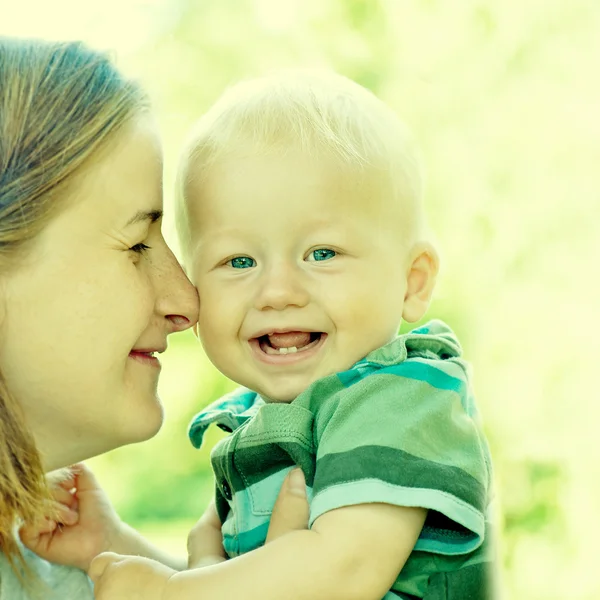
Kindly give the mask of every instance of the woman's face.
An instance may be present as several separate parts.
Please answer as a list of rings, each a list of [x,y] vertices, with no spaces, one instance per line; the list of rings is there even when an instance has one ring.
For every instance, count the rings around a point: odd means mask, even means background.
[[[151,438],[161,427],[163,412],[156,388],[161,365],[150,354],[165,351],[168,334],[191,327],[197,321],[198,297],[161,235],[162,193],[162,160],[159,139],[150,118],[139,118],[83,170],[69,192],[72,197],[65,207],[34,241],[23,263],[2,279],[0,310],[0,369],[10,392],[21,404],[48,470],[93,456],[119,446]]]

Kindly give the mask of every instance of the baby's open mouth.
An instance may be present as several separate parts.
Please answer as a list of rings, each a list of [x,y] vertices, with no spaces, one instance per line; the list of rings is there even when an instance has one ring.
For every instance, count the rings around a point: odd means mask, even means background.
[[[267,334],[257,338],[260,349],[265,353],[271,355],[279,355],[303,352],[312,348],[318,344],[324,334],[321,332],[312,332],[290,331],[291,332]]]

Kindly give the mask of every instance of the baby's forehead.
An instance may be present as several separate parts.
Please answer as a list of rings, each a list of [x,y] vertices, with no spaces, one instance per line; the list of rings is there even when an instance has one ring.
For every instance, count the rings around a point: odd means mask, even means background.
[[[189,198],[190,207],[187,228],[196,259],[204,252],[216,251],[233,252],[244,251],[251,252],[266,248],[277,249],[282,252],[305,251],[314,246],[327,245],[357,256],[380,251],[401,252],[412,237],[412,228],[402,211],[390,209],[394,202],[386,198],[376,198],[363,194],[350,193],[328,196],[320,195],[313,199],[301,194],[292,194],[279,202],[264,202],[260,200],[239,203],[239,199],[228,201],[227,197],[213,198],[207,197]],[[346,186],[352,192],[352,186]]]
[[[355,214],[361,218],[368,214],[383,212],[391,214],[403,209],[403,205],[412,202],[395,185],[384,169],[371,165],[346,163],[327,153],[308,152],[300,148],[288,148],[266,151],[246,149],[223,156],[209,164],[197,157],[191,160],[187,170],[184,198],[191,214],[226,212],[229,206],[235,206],[238,212],[251,211],[283,211],[296,212],[306,204],[306,210],[317,209],[323,218],[330,214],[344,213],[344,218],[350,218]]]

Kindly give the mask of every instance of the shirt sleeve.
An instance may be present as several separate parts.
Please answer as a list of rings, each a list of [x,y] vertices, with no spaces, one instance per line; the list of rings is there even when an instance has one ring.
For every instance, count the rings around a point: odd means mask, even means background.
[[[414,549],[450,555],[467,553],[479,547],[483,541],[489,480],[485,441],[476,421],[469,413],[470,393],[464,364],[459,360],[432,360],[416,358],[357,375],[344,382],[344,389],[336,394],[317,416],[315,427],[317,455],[310,523],[326,512],[339,507],[374,502],[429,509],[426,523]]]

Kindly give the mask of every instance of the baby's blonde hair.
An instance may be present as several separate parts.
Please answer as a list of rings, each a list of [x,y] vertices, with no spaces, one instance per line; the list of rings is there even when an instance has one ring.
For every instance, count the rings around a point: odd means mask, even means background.
[[[396,114],[371,92],[348,78],[331,72],[293,69],[242,82],[228,89],[194,126],[181,156],[176,185],[176,218],[178,231],[184,252],[189,245],[190,234],[186,204],[186,188],[191,181],[201,181],[220,159],[239,154],[242,147],[257,153],[284,153],[292,148],[317,158],[330,156],[359,176],[375,176],[379,185],[392,199],[402,203],[405,230],[417,237],[423,226],[422,194],[423,188],[421,164],[407,129]]]

